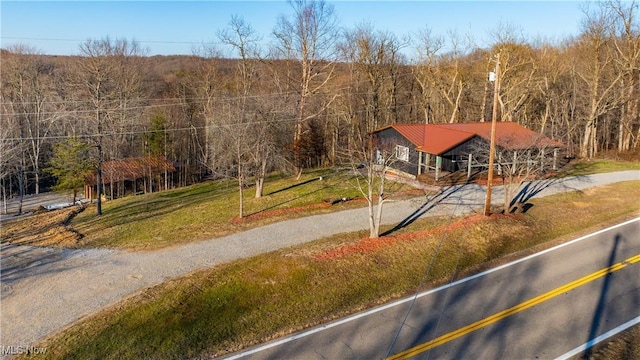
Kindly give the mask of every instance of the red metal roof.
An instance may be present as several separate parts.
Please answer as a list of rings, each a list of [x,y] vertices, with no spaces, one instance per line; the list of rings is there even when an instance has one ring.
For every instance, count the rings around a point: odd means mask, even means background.
[[[496,122],[496,145],[508,150],[518,150],[539,147],[563,147],[563,144],[544,136],[513,122]],[[477,123],[464,123],[433,125],[473,133],[489,141],[491,137],[491,122],[481,122]]]
[[[118,160],[106,161],[102,163],[102,182],[106,184],[124,181],[131,181],[148,176],[162,174],[165,170],[170,172],[177,171],[172,163],[168,161],[163,157],[139,157],[137,158],[129,158]],[[96,174],[95,172],[85,176],[85,182],[89,185],[96,185]]]
[[[392,128],[399,132],[403,136],[411,142],[418,147],[424,143],[425,130],[425,126],[422,124],[397,124],[385,127],[379,130],[380,131],[388,128]]]
[[[442,154],[475,136],[479,136],[490,142],[491,134],[491,122],[473,123],[437,124],[400,124],[387,126],[376,131],[378,132],[388,128],[393,128],[415,145],[417,150],[437,155]],[[513,122],[497,122],[496,127],[496,145],[509,150],[518,150],[539,147],[564,147],[562,143],[544,136]]]
[[[477,135],[471,132],[470,132],[447,128],[434,125],[423,125],[426,131],[423,143],[417,147],[418,150],[432,154],[438,155],[443,153]]]

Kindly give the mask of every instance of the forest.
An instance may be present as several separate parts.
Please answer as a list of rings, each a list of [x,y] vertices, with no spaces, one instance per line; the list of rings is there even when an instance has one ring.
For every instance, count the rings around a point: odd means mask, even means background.
[[[512,121],[566,144],[568,157],[593,158],[601,152],[629,152],[640,148],[640,26],[637,2],[608,1],[585,7],[580,35],[556,41],[522,38],[516,26],[499,25],[492,34],[492,46],[480,48],[471,36],[452,32],[444,36],[433,34],[425,23],[424,30],[404,39],[364,23],[352,29],[342,29],[332,6],[323,1],[291,1],[291,12],[278,18],[272,34],[259,34],[239,16],[234,16],[217,35],[221,42],[234,50],[234,57],[223,57],[215,45],[201,44],[191,55],[153,56],[135,40],[105,38],[84,40],[75,56],[44,55],[26,43],[1,49],[0,98],[0,183],[4,198],[47,191],[56,181],[49,169],[59,144],[78,143],[86,145],[86,161],[94,171],[105,161],[148,156],[161,156],[176,165],[177,175],[171,186],[183,186],[211,178],[232,178],[243,184],[255,185],[258,198],[267,175],[275,170],[296,174],[306,168],[342,165],[350,150],[365,147],[370,132],[385,125],[400,123],[444,123],[492,121],[494,85],[488,78],[500,60],[500,88],[497,93],[499,121]],[[266,46],[262,40],[269,35],[274,40]],[[415,60],[408,61],[407,52],[415,53]]]

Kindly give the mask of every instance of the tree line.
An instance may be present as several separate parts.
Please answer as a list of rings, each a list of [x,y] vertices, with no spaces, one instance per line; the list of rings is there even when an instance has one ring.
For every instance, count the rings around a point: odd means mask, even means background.
[[[223,58],[221,49],[203,43],[189,56],[151,56],[138,42],[117,38],[90,39],[80,44],[77,56],[46,56],[26,43],[2,49],[0,128],[0,177],[4,199],[13,194],[38,193],[53,183],[48,171],[56,145],[77,140],[85,144],[94,169],[103,161],[142,156],[162,156],[178,165],[178,185],[188,185],[207,177],[236,179],[240,190],[248,184],[256,184],[256,197],[260,197],[267,173],[276,170],[299,173],[305,168],[341,164],[349,150],[361,149],[374,129],[394,123],[442,123],[491,121],[494,93],[488,75],[495,67],[496,55],[500,52],[501,88],[498,97],[498,114],[501,121],[513,121],[566,144],[570,155],[592,158],[602,151],[630,151],[640,146],[640,26],[636,1],[609,1],[585,7],[579,35],[554,42],[524,38],[514,26],[499,25],[491,35],[492,46],[480,48],[472,37],[452,31],[445,36],[434,34],[426,23],[423,31],[404,38],[363,23],[352,29],[342,29],[332,6],[321,0],[292,0],[290,13],[278,17],[269,45],[241,16],[234,16],[216,35],[234,54]],[[416,54],[410,62],[407,53]]]

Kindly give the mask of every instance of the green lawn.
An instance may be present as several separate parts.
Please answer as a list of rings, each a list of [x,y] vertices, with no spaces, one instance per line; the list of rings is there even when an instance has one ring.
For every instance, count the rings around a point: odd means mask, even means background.
[[[170,281],[142,292],[98,314],[89,317],[38,345],[48,347],[47,358],[111,359],[132,358],[152,358],[173,359],[223,354],[364,309],[416,291],[422,282],[426,267],[439,241],[443,243],[426,283],[428,288],[450,279],[453,272],[462,277],[513,258],[515,253],[522,256],[584,233],[590,228],[640,215],[640,181],[615,184],[599,188],[535,199],[527,214],[512,216],[473,216],[454,220],[440,217],[420,220],[388,237],[372,242],[365,241],[366,232],[343,234],[304,245],[222,265]]]
[[[73,219],[70,226],[83,235],[78,247],[102,247],[135,250],[152,249],[217,237],[284,219],[354,207],[365,206],[365,202],[355,200],[330,206],[331,201],[343,198],[353,199],[362,197],[353,182],[353,177],[346,171],[316,170],[307,172],[299,179],[282,176],[273,176],[266,180],[263,198],[255,199],[255,188],[249,187],[244,192],[244,220],[239,220],[239,196],[237,182],[230,180],[213,181],[173,190],[119,199],[103,203],[103,216],[96,217],[93,205]]]
[[[365,206],[365,202],[356,188],[353,177],[348,171],[322,170],[309,170],[299,179],[290,176],[274,175],[267,179],[263,198],[254,198],[255,188],[247,187],[244,192],[244,219],[238,219],[239,197],[236,181],[230,180],[211,181],[183,188],[150,194],[126,197],[103,203],[103,216],[95,217],[95,205],[91,205],[69,222],[63,214],[41,214],[19,221],[6,222],[1,240],[37,246],[55,246],[75,248],[86,248],[101,247],[132,250],[150,250],[218,237],[286,219]],[[640,169],[640,162],[602,160],[571,162],[564,170],[563,175],[582,175],[600,172]],[[420,195],[411,192],[407,185],[402,187],[398,184],[388,183],[391,188],[388,192],[399,197]],[[343,198],[355,200],[329,205],[332,201]]]
[[[562,175],[569,176],[578,176],[610,172],[633,170],[640,170],[640,161],[620,161],[608,159],[593,159],[591,160],[580,160],[568,163],[562,170]]]

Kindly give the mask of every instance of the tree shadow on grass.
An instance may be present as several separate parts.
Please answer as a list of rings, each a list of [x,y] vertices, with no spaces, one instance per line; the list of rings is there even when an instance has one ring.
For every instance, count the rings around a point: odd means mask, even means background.
[[[281,206],[295,201],[309,196],[324,190],[332,185],[327,185],[326,183],[317,189],[304,193],[289,199],[285,199],[280,202],[246,215],[248,217],[253,216],[264,213],[277,208]],[[324,181],[335,175],[335,174],[329,174],[317,176],[307,180],[273,191],[267,194],[268,196],[280,193],[297,188],[301,186],[309,184],[318,181]]]
[[[321,179],[321,177],[315,177],[299,183],[288,186],[284,188],[273,191],[265,195],[272,195],[301,186]]]
[[[555,177],[544,179],[534,180],[525,182],[516,195],[510,200],[509,207],[509,212],[514,213],[519,209],[521,213],[525,213],[534,205],[528,202],[543,191],[554,187],[559,188],[558,192],[575,191],[581,191],[578,189],[573,188],[566,183],[570,180],[577,180],[587,182],[588,178],[584,175],[577,175],[570,177]]]
[[[254,216],[258,214],[264,213],[277,208],[283,205],[290,203],[308,196],[323,190],[322,188],[318,188],[318,189],[300,195],[284,201],[278,203],[265,208],[246,215],[246,217],[249,217]],[[278,190],[281,191],[283,190]]]
[[[219,187],[201,186],[201,188],[190,188],[178,189],[151,194],[147,194],[130,198],[123,198],[121,203],[103,209],[103,216],[87,219],[81,224],[76,224],[81,231],[86,231],[86,227],[101,224],[100,227],[107,226],[105,227],[121,226],[140,221],[161,217],[184,208],[199,205],[213,200],[214,199],[226,196],[231,192],[230,188],[224,187]]]
[[[445,200],[463,189],[466,185],[454,185],[445,188],[435,195],[427,198],[427,200],[418,208],[412,213],[392,228],[381,234],[381,236],[387,236],[410,225],[426,213]]]

